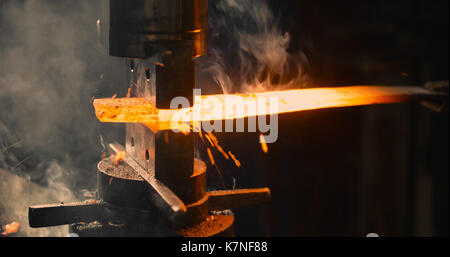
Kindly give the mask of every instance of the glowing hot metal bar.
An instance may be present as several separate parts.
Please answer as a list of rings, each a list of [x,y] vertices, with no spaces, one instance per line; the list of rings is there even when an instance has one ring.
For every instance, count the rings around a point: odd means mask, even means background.
[[[229,95],[203,95],[195,99],[194,107],[177,110],[158,109],[141,98],[119,98],[95,99],[94,104],[97,118],[103,122],[126,123],[143,123],[153,131],[177,128],[170,120],[180,120],[192,123],[204,121],[237,119],[254,116],[278,114],[319,109],[393,103],[442,100],[449,96],[443,93],[431,91],[421,87],[401,86],[351,86],[347,87],[317,88],[300,89]]]

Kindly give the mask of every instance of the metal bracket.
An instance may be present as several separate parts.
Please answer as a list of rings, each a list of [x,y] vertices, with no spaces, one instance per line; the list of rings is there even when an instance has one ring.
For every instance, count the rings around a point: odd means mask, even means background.
[[[155,134],[144,125],[142,124],[126,124],[126,132],[125,147],[127,154],[131,156],[152,178],[155,174],[154,170],[155,160]],[[129,79],[129,86],[131,94],[144,99],[154,105],[156,105],[156,77],[155,70],[156,56],[148,59],[142,60],[135,59],[127,60],[127,72]]]

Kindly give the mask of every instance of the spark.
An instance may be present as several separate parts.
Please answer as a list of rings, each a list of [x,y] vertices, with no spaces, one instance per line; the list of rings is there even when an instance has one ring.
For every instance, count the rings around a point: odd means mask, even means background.
[[[213,156],[209,147],[207,149],[208,156],[210,160],[212,165],[215,165],[215,162]]]
[[[229,156],[227,154],[220,145],[218,139],[210,132],[208,132],[205,136],[208,140],[212,147],[215,147],[223,156],[226,160],[229,160]]]
[[[229,156],[227,154],[220,145],[216,145],[218,151],[223,155],[226,160],[229,160]]]
[[[229,156],[232,158],[238,168],[240,168],[241,164],[240,162],[231,151],[228,151]]]
[[[207,134],[205,134],[205,136],[211,145],[213,148],[214,146],[214,144],[211,139],[209,135]]]
[[[30,157],[27,157],[21,161],[12,168],[13,169],[17,168],[19,166],[24,162],[28,160]]]
[[[260,134],[260,141],[261,147],[263,151],[263,152],[267,154],[268,152],[268,147],[263,134]]]

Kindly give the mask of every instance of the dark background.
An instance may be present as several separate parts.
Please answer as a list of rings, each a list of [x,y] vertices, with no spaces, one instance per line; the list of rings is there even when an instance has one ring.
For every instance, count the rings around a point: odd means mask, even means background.
[[[448,113],[436,114],[417,104],[389,105],[306,112],[280,116],[279,140],[268,148],[270,153],[266,156],[252,146],[259,141],[256,134],[251,143],[242,136],[239,141],[232,135],[224,135],[231,146],[245,161],[252,175],[242,171],[233,172],[248,184],[266,184],[272,189],[272,202],[266,206],[237,212],[237,230],[244,235],[265,234],[276,236],[287,235],[317,236],[332,235],[363,236],[372,232],[385,236],[407,236],[420,235],[448,236]],[[309,60],[309,74],[314,85],[378,84],[395,85],[422,85],[428,81],[448,79],[448,1],[315,1],[303,0],[299,1],[270,1],[284,29],[292,35],[291,51],[302,50]]]

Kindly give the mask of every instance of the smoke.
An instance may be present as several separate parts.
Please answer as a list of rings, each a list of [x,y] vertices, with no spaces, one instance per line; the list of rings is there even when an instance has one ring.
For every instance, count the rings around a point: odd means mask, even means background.
[[[15,182],[0,184],[0,226],[21,218],[21,229],[29,232],[21,235],[61,235],[61,230],[49,229],[32,230],[28,228],[26,216],[29,204],[39,204],[82,200],[86,192],[95,188],[96,176],[96,165],[101,153],[100,134],[116,135],[117,131],[110,125],[104,132],[102,125],[96,120],[91,103],[93,97],[110,96],[114,93],[122,93],[116,85],[124,87],[117,71],[121,66],[120,61],[109,57],[97,48],[96,22],[99,17],[99,2],[95,1],[7,0],[1,0],[0,6],[0,171],[4,174],[12,174]],[[20,189],[31,185],[35,185],[26,190]]]
[[[208,56],[198,61],[201,72],[199,83],[199,87],[207,87],[211,84],[216,85],[223,93],[250,92],[301,87],[306,84],[308,77],[304,71],[308,61],[302,52],[294,53],[289,52],[290,37],[289,33],[280,31],[279,23],[265,0],[218,0],[209,2],[209,21]]]
[[[96,166],[103,148],[100,141],[121,140],[123,126],[103,125],[96,120],[91,103],[93,98],[108,97],[114,94],[125,95],[127,88],[121,69],[123,64],[120,58],[112,58],[97,49],[97,23],[101,1],[81,0],[0,0],[0,226],[18,220],[21,225],[19,235],[47,236],[64,235],[68,228],[32,229],[27,226],[28,205],[81,200],[95,187]],[[203,89],[217,90],[227,93],[278,89],[302,86],[308,78],[303,71],[307,62],[303,53],[289,53],[290,35],[279,30],[279,25],[266,2],[262,0],[209,0],[209,55],[199,59],[199,86]],[[216,85],[215,89],[209,85]]]

